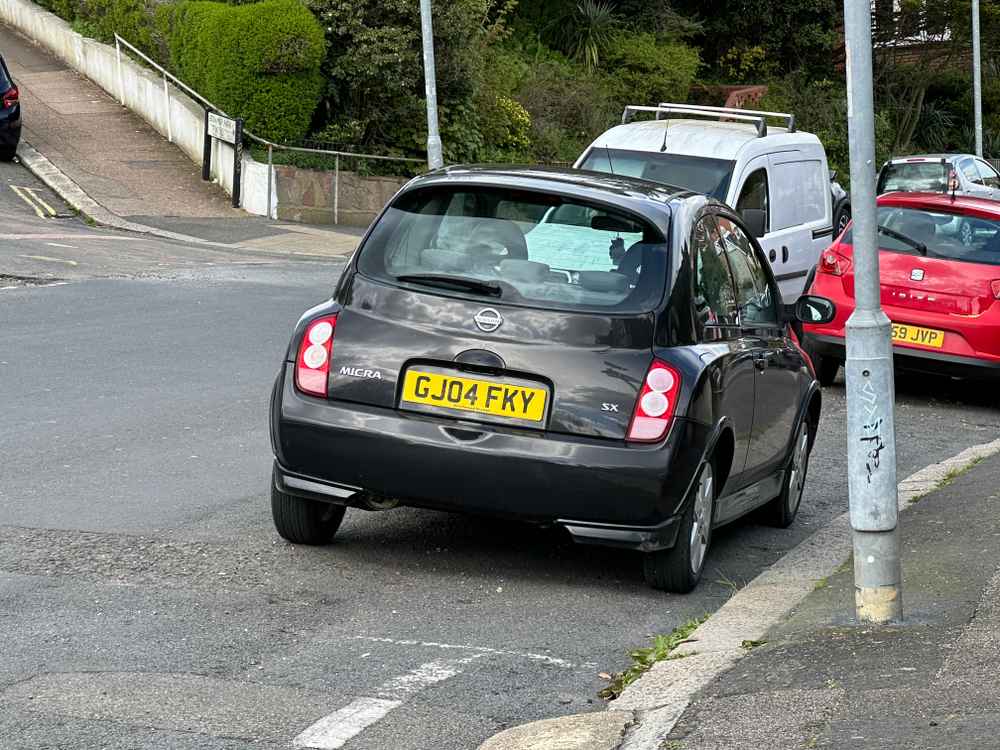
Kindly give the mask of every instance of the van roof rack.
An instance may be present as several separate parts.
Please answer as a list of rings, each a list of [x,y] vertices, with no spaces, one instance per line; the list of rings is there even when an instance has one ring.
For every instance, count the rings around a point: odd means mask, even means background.
[[[756,126],[758,138],[768,136],[766,118],[775,118],[784,120],[788,132],[796,132],[795,119],[794,114],[741,109],[670,103],[660,103],[657,107],[632,105],[626,106],[622,116],[622,124],[626,124],[634,118],[635,114],[642,112],[649,112],[654,113],[657,120],[662,119],[671,114],[691,115],[705,117],[709,117],[720,120],[735,120],[743,122],[748,122]]]

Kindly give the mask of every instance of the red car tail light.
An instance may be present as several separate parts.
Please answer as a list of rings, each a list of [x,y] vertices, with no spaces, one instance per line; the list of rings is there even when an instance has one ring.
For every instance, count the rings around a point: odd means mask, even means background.
[[[336,316],[329,316],[314,320],[308,326],[300,343],[296,361],[295,374],[296,387],[305,394],[327,397],[328,379],[336,321]]]
[[[12,85],[7,91],[3,93],[2,98],[3,107],[8,108],[12,107],[18,103],[19,99],[19,91],[17,87]]]
[[[850,260],[832,250],[825,250],[820,258],[819,271],[825,273],[837,276],[842,276],[846,273],[850,266]]]
[[[629,442],[657,442],[665,436],[670,426],[675,410],[677,398],[680,394],[681,378],[678,371],[660,360],[654,359],[647,373],[638,397],[627,436]]]
[[[990,281],[991,290],[995,299],[1000,300],[1000,279]]]

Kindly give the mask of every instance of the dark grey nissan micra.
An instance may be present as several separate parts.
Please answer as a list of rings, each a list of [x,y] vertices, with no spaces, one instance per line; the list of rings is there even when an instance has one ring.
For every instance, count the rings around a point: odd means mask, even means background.
[[[797,319],[818,322],[833,317],[832,302],[809,296],[786,308],[759,247],[730,208],[703,196],[631,178],[569,170],[454,167],[414,179],[393,199],[362,240],[330,300],[306,312],[296,327],[273,391],[270,414],[274,461],[272,508],[276,530],[292,543],[321,544],[331,541],[349,507],[385,511],[397,505],[504,516],[562,526],[579,542],[612,545],[642,552],[647,581],[656,588],[685,593],[697,585],[714,529],[762,506],[775,525],[788,526],[798,510],[820,412],[820,386],[791,328]]]

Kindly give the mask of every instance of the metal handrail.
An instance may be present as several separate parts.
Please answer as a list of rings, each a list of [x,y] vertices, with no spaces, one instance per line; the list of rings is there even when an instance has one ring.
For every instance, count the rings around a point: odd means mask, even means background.
[[[274,149],[367,159],[389,161],[396,161],[412,163],[425,163],[425,160],[411,157],[402,157],[370,154],[327,149],[318,149],[292,146],[271,141],[244,129],[243,134],[248,138],[260,144]],[[164,78],[169,80],[194,98],[206,108],[231,119],[232,116],[182,81],[115,32],[115,39],[118,52],[120,66],[120,47],[123,46],[159,72]],[[122,81],[119,67],[119,86],[121,103],[124,105]]]

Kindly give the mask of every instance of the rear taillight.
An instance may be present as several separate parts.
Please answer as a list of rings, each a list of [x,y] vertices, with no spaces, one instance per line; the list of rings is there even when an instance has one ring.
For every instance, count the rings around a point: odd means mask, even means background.
[[[327,397],[328,379],[336,321],[336,315],[313,320],[308,326],[300,344],[295,367],[295,383],[299,390],[310,395]]]
[[[7,91],[3,93],[2,98],[3,107],[8,108],[12,107],[18,103],[19,99],[19,89],[15,86],[11,86]]]
[[[842,276],[846,273],[850,266],[850,260],[830,249],[823,252],[820,259],[819,267],[819,271],[825,273],[837,276]]]
[[[674,368],[659,360],[654,360],[648,371],[635,406],[633,417],[626,440],[634,442],[657,442],[665,436],[670,426],[675,410],[677,398],[680,392],[681,382],[680,374]]]
[[[1000,300],[1000,279],[990,281],[991,290],[995,299]]]

